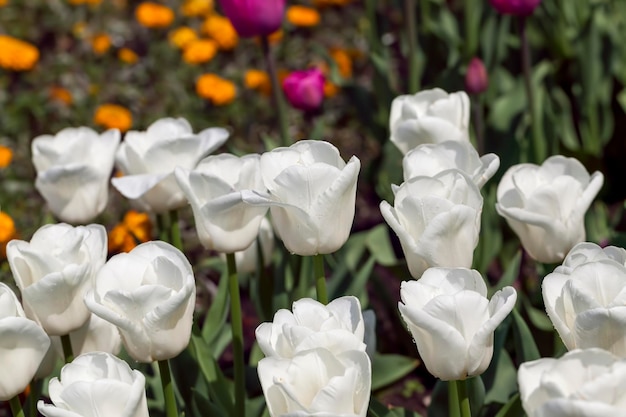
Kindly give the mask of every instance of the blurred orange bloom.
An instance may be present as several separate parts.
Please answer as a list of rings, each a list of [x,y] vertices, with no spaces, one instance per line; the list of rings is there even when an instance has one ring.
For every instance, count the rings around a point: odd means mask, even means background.
[[[350,78],[352,75],[352,60],[349,54],[345,49],[337,48],[331,48],[329,52],[330,56],[335,62],[338,68],[339,74],[344,78]]]
[[[0,145],[0,168],[4,168],[11,164],[13,154],[11,149],[5,146]]]
[[[139,23],[148,28],[164,28],[170,26],[174,19],[174,12],[169,7],[153,2],[143,2],[135,9],[135,17]]]
[[[238,34],[228,18],[215,14],[213,14],[206,18],[202,26],[202,32],[217,42],[219,49],[224,50],[232,50],[238,45]]]
[[[185,26],[178,28],[173,30],[169,32],[168,37],[169,42],[173,45],[181,49],[185,47],[189,43],[197,39],[198,37],[196,33],[192,28]]]
[[[108,129],[116,128],[123,132],[127,131],[132,125],[132,116],[129,110],[122,106],[113,104],[101,104],[96,110],[94,117],[94,123],[103,126]]]
[[[212,12],[214,7],[213,0],[185,0],[181,8],[181,11],[184,16],[191,17],[206,16]]]
[[[0,67],[10,70],[17,71],[24,71],[32,69],[39,59],[39,50],[33,45],[27,42],[5,35],[0,35]]]
[[[66,88],[56,86],[52,86],[49,90],[50,98],[55,101],[56,101],[65,105],[71,105],[73,101],[73,98],[70,92]]]
[[[311,27],[315,26],[319,24],[321,18],[319,12],[315,9],[303,6],[298,5],[294,5],[287,8],[286,15],[287,21],[289,21],[292,25],[300,27]]]
[[[210,101],[217,106],[225,105],[230,103],[236,98],[236,89],[235,84],[230,81],[213,74],[202,74],[197,80],[196,85],[196,91],[199,96]]]
[[[130,209],[125,215],[122,222],[116,225],[108,234],[108,249],[110,253],[129,252],[139,243],[143,243],[149,241],[151,237],[151,232],[152,226],[149,216],[145,213],[141,213]]]
[[[6,6],[8,4],[8,0],[0,0],[0,7]]]
[[[105,33],[99,33],[92,38],[91,43],[93,51],[97,54],[101,55],[107,52],[111,46],[111,38]]]
[[[16,231],[14,222],[12,218],[7,214],[3,212],[0,212],[0,257],[5,258],[6,256],[6,246],[8,242],[16,237]]]
[[[119,60],[126,63],[131,64],[138,62],[139,58],[137,54],[132,50],[128,48],[122,48],[118,51],[117,55]]]
[[[216,42],[211,39],[198,39],[188,43],[183,50],[183,60],[190,64],[197,64],[209,62],[216,55],[218,47]]]
[[[270,78],[267,72],[261,70],[251,69],[247,70],[244,76],[244,83],[246,88],[250,89],[255,90],[267,96],[271,95],[271,83]]]
[[[326,79],[324,83],[323,92],[324,90],[324,97],[329,98],[333,97],[338,94],[339,90],[338,86],[327,79]]]

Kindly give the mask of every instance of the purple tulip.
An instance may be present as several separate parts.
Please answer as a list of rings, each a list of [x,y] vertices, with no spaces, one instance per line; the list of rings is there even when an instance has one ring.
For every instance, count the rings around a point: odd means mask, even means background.
[[[324,97],[324,86],[325,78],[322,72],[317,67],[300,71],[295,71],[285,78],[283,82],[283,89],[290,104],[296,108],[305,111],[313,111],[319,108]]]
[[[465,88],[468,93],[473,94],[479,94],[483,92],[487,89],[488,85],[488,75],[485,67],[482,61],[478,58],[474,56],[468,65],[466,74],[465,79]]]
[[[490,0],[491,5],[500,13],[504,14],[520,16],[528,16],[532,14],[534,10],[539,4],[542,0]]]
[[[220,0],[220,4],[224,14],[228,17],[238,33],[242,37],[266,36],[278,30],[281,26],[285,9],[286,0]]]

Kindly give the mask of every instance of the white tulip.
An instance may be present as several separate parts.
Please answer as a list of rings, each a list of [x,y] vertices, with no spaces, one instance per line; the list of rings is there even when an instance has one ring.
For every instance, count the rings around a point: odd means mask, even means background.
[[[17,285],[22,293],[23,303],[27,316],[38,322],[49,335],[65,335],[81,327],[88,319],[90,314],[83,302],[83,295],[92,288],[95,275],[105,262],[107,253],[107,234],[104,226],[95,224],[75,227],[63,223],[46,225],[37,230],[29,242],[18,240],[14,240],[8,243],[6,251],[9,264]]]
[[[271,223],[267,217],[263,217],[258,233],[258,237],[252,243],[248,248],[242,251],[235,252],[235,259],[237,271],[241,273],[252,273],[257,270],[258,258],[258,244],[260,241],[263,260],[263,266],[266,267],[270,265],[272,261],[272,256],[274,248],[274,233]],[[225,262],[227,257],[222,253],[220,255]]]
[[[498,170],[500,163],[499,157],[494,154],[488,154],[480,157],[472,145],[466,141],[447,141],[434,144],[422,144],[409,151],[403,158],[403,166],[404,180],[407,181],[416,176],[427,176],[431,177],[443,171],[450,169],[457,169],[468,175],[480,189]]]
[[[37,405],[39,412],[47,417],[89,417],[106,416],[129,417],[149,417],[145,389],[145,377],[140,371],[131,369],[127,363],[110,354],[103,352],[92,352],[78,357],[72,362],[64,366],[61,370],[60,377],[51,379],[48,386],[49,395],[52,405],[40,400]]]
[[[365,417],[368,409],[371,387],[371,363],[366,353],[362,351],[347,351],[337,354],[321,348],[300,352],[291,359],[268,357],[261,360],[258,364],[258,373],[270,415],[274,417],[284,416],[347,417]]]
[[[111,258],[102,268],[97,276],[94,289],[85,295],[85,302],[90,311],[118,327],[126,350],[132,358],[143,363],[173,358],[187,347],[191,334],[193,312],[195,305],[195,282],[191,266],[181,251],[164,242],[157,241],[141,244],[128,253],[119,254]]]
[[[54,136],[50,135],[40,136],[32,140],[32,160],[37,172],[35,186],[44,198],[50,209],[60,220],[72,223],[87,223],[104,211],[108,201],[109,180],[113,169],[114,157],[120,141],[121,135],[118,129],[112,129],[100,134],[87,127],[63,129]]]
[[[441,267],[471,267],[474,249],[477,245],[479,236],[483,199],[478,188],[468,176],[457,170],[448,170],[431,177],[415,177],[399,186],[393,186],[395,201],[393,207],[385,201],[381,202],[380,209],[385,220],[398,236],[406,258],[411,275],[416,278],[420,277],[427,268],[436,266]]]
[[[124,176],[112,179],[113,184],[121,194],[145,210],[160,213],[179,208],[186,204],[185,197],[174,177],[174,171],[177,166],[189,170],[195,168],[199,161],[222,145],[228,137],[228,132],[222,128],[208,128],[194,135],[190,125],[185,119],[162,118],[151,124],[145,132],[128,131],[116,155],[116,164]]]
[[[585,263],[603,260],[613,260],[626,267],[626,250],[615,246],[609,246],[602,248],[595,243],[587,242],[581,242],[572,248],[564,260],[562,265],[556,267],[555,272],[567,274],[571,273],[575,268]]]
[[[574,158],[567,158],[559,155],[548,158],[541,166],[527,163],[513,166],[505,173],[498,186],[496,209],[518,236],[524,248],[532,258],[540,262],[551,263],[562,261],[565,256],[574,245],[585,240],[584,215],[603,184],[603,176],[599,171],[590,176],[583,165]]]
[[[351,350],[358,350],[365,351],[364,336],[365,329],[360,304],[357,298],[352,296],[347,296],[334,299],[327,306],[309,298],[304,298],[294,302],[292,308],[293,313],[285,309],[278,310],[274,316],[273,322],[263,323],[256,328],[256,339],[263,353],[268,357],[291,358],[300,352],[317,348],[323,348],[335,354]]]
[[[389,124],[390,130],[390,139],[398,148],[404,154],[421,144],[430,143],[438,143],[446,141],[469,141],[470,100],[466,93],[462,91],[449,94],[442,89],[436,88],[429,90],[425,90],[413,95],[402,95],[397,97],[392,101]]]
[[[23,391],[33,378],[49,347],[50,341],[45,331],[33,321],[27,318],[17,298],[11,289],[5,284],[0,282],[0,395],[0,401],[8,401]]]
[[[610,258],[582,264],[570,271],[550,273],[544,279],[542,285],[543,298],[547,313],[568,350],[596,347],[602,348],[622,357],[626,357],[626,267]]]
[[[519,369],[518,379],[521,401],[526,414],[530,417],[623,417],[626,413],[626,360],[618,358],[601,349],[572,350],[559,359],[544,358],[522,364]]]
[[[245,202],[253,205],[270,206],[272,221],[276,231],[289,251],[303,256],[332,253],[338,250],[348,239],[354,217],[357,181],[360,168],[360,160],[354,156],[346,164],[341,157],[337,148],[328,142],[304,140],[287,147],[277,148],[261,155],[261,170],[264,183],[269,191],[269,195],[247,191],[241,192]]]
[[[493,342],[495,329],[513,309],[517,298],[516,291],[511,287],[507,287],[495,293],[491,300],[487,300],[487,290],[484,280],[477,271],[463,268],[429,268],[418,281],[402,282],[399,310],[415,341],[419,353],[426,367],[431,374],[443,380],[460,380],[483,373],[487,368],[493,356]]]
[[[229,154],[221,154],[203,159],[193,171],[176,168],[175,175],[179,185],[190,204],[194,214],[195,222],[200,241],[205,248],[225,253],[232,253],[245,250],[255,241],[259,231],[260,224],[267,211],[267,206],[251,206],[243,202],[241,195],[243,189],[265,192],[259,164],[260,156],[256,154],[239,157]]]
[[[98,351],[110,353],[116,356],[121,350],[122,343],[118,329],[116,326],[92,313],[86,323],[78,329],[69,334],[73,355],[78,356],[86,353]],[[63,358],[63,353],[61,341],[59,337],[54,337],[52,341],[58,355]]]

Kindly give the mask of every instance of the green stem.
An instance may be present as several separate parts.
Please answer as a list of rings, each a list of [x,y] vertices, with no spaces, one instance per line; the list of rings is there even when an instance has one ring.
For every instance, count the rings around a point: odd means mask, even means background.
[[[18,394],[10,399],[10,406],[13,416],[14,417],[24,417],[24,412],[18,396]]]
[[[520,31],[522,54],[522,67],[524,82],[530,115],[532,138],[532,150],[535,163],[542,163],[545,158],[546,145],[543,139],[540,127],[540,116],[537,112],[537,107],[534,98],[532,83],[532,73],[530,51],[527,34],[526,27],[527,22],[525,17],[520,17]]]
[[[449,417],[460,417],[459,397],[458,392],[456,381],[448,381],[448,397]]]
[[[178,210],[171,210],[169,214],[170,220],[170,232],[171,244],[181,251],[183,251],[183,247],[180,230],[178,214]]]
[[[314,273],[316,285],[317,297],[319,302],[323,304],[328,304],[328,298],[324,268],[324,258],[322,254],[318,254],[313,256],[314,269]]]
[[[178,417],[178,412],[174,392],[170,368],[168,359],[158,361],[159,369],[160,376],[164,394],[166,413],[166,417]]]
[[[74,357],[72,348],[71,341],[69,334],[68,334],[61,336],[62,347],[64,355],[65,363],[69,363],[73,361]]]
[[[419,89],[418,59],[417,54],[417,48],[416,13],[415,0],[405,0],[406,35],[408,42],[408,59],[409,63],[408,86],[408,94],[415,94]]]
[[[239,285],[234,252],[227,255],[227,260],[231,305],[231,325],[233,345],[234,365],[235,393],[235,414],[239,417],[245,417],[245,378],[244,355],[243,331]]]
[[[458,380],[453,382],[456,384],[458,394],[461,417],[471,417],[471,414],[469,398],[467,392],[467,380]]]
[[[480,17],[480,5],[474,0],[466,0],[464,3],[465,6],[464,11],[464,27],[465,31],[464,48],[465,59],[469,61],[475,54],[477,43],[477,37],[480,32],[477,27],[475,20]]]
[[[162,213],[156,215],[157,223],[159,237],[160,241],[169,242],[169,217],[168,213]]]
[[[275,61],[271,53],[268,36],[261,36],[261,42],[262,48],[271,82],[273,97],[278,117],[282,146],[289,146],[291,141],[289,135],[287,115],[287,111],[281,86],[278,77]]]
[[[482,156],[485,151],[484,136],[483,109],[483,105],[479,95],[472,95],[472,104],[474,124],[474,128],[476,136],[477,150],[479,155]]]

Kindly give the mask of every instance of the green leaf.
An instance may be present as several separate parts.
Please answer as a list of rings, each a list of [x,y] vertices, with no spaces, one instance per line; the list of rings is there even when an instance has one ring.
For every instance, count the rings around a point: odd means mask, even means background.
[[[225,326],[229,310],[229,295],[228,288],[227,271],[224,270],[220,279],[218,290],[213,300],[202,327],[202,336],[205,342],[210,346],[216,341]]]
[[[372,391],[375,391],[396,381],[402,378],[414,370],[420,363],[417,359],[395,354],[382,354],[376,353],[372,360]]]
[[[521,417],[525,415],[522,407],[519,392],[513,396],[505,406],[497,413],[495,417]]]
[[[511,286],[516,280],[519,274],[521,262],[521,250],[518,250],[507,266],[505,271],[498,282],[490,289],[490,297],[494,293],[503,288],[507,286]]]
[[[513,328],[516,352],[520,361],[523,362],[539,359],[540,355],[531,332],[524,320],[518,311],[515,308],[512,312],[514,326]]]
[[[398,261],[395,255],[389,234],[389,229],[386,224],[380,224],[368,231],[365,244],[370,251],[371,256],[375,258],[377,263],[384,266],[391,266],[397,264]]]

